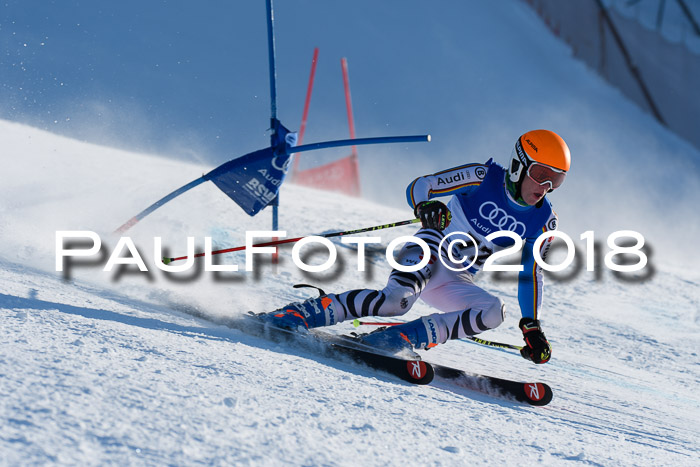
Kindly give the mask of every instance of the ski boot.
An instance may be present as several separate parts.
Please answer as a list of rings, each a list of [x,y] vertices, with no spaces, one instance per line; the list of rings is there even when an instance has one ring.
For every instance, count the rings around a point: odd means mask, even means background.
[[[360,341],[364,344],[393,353],[413,352],[413,349],[429,349],[439,344],[437,326],[432,317],[426,316],[404,324],[378,329],[378,330],[360,337]]]
[[[301,328],[306,330],[319,327],[332,325],[337,323],[337,315],[335,311],[333,300],[325,294],[317,298],[312,298],[303,302],[293,303],[272,312],[259,315],[260,319],[274,326],[285,329],[294,330]]]

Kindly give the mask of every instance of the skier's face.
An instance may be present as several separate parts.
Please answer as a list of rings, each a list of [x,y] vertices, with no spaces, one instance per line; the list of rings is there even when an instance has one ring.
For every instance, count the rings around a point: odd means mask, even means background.
[[[550,186],[549,184],[545,184],[545,186],[540,185],[535,182],[529,177],[525,176],[523,180],[521,187],[521,196],[524,201],[529,205],[534,205],[538,203],[546,194]]]

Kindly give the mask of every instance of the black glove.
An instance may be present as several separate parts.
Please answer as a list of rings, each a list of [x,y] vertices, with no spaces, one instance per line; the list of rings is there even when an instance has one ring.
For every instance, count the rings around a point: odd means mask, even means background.
[[[421,219],[422,227],[441,231],[449,226],[451,219],[451,213],[445,204],[439,201],[424,201],[417,205],[414,211],[415,217]]]
[[[539,321],[531,318],[522,318],[519,323],[519,326],[522,331],[526,345],[520,351],[522,356],[527,359],[539,364],[548,362],[551,357],[551,347],[540,327]]]

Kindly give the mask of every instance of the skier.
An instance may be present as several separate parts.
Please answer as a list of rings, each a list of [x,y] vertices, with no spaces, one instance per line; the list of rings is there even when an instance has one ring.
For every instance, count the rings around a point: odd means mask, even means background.
[[[491,233],[506,230],[514,232],[524,240],[521,261],[523,268],[518,277],[518,299],[522,317],[518,323],[526,342],[521,352],[523,357],[537,363],[545,363],[551,358],[551,347],[540,326],[539,311],[542,300],[542,271],[534,261],[533,248],[535,241],[542,233],[556,229],[558,219],[545,195],[562,185],[570,165],[570,150],[560,136],[550,130],[533,130],[517,138],[507,170],[490,159],[485,164],[473,163],[418,178],[407,187],[407,199],[423,226],[414,236],[425,241],[430,248],[431,258],[426,266],[414,272],[391,271],[387,285],[381,290],[363,289],[325,295],[289,305],[273,312],[261,315],[265,320],[284,328],[312,328],[331,325],[350,319],[368,316],[396,316],[405,314],[419,298],[442,312],[429,315],[400,325],[392,326],[361,336],[363,343],[398,352],[410,348],[428,349],[449,340],[471,336],[500,325],[505,318],[505,306],[501,299],[475,285],[474,276],[493,252],[513,244],[513,239],[502,237],[488,241],[484,238]],[[448,241],[441,243],[444,236],[465,231],[478,242],[451,254],[453,258],[467,257],[476,261],[469,269],[461,271],[448,254]],[[424,255],[421,245],[407,243],[399,252],[397,262],[406,266],[419,264]],[[544,259],[553,237],[548,237],[541,245],[540,254]],[[452,195],[448,205],[431,198]]]

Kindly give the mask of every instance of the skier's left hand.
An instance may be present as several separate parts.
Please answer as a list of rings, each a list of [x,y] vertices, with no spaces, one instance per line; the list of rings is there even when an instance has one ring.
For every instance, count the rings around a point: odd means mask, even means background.
[[[532,361],[538,364],[545,363],[549,361],[551,357],[551,345],[550,345],[541,329],[539,321],[531,318],[522,318],[519,323],[519,326],[522,331],[526,345],[520,350],[521,354],[524,358]]]

